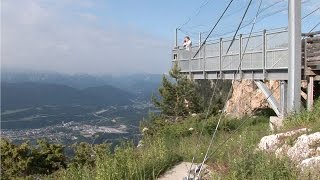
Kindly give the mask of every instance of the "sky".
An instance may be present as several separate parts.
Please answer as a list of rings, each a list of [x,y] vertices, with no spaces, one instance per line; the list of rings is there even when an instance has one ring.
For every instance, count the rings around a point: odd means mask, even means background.
[[[179,28],[179,45],[185,35],[189,35],[197,43],[199,32],[205,32],[210,30],[230,0],[163,0],[159,1],[149,0],[24,0],[1,0],[1,69],[18,69],[38,71],[51,71],[72,74],[76,73],[97,74],[166,73],[171,67],[171,52],[174,42],[175,28]],[[259,31],[265,29],[283,27],[287,26],[287,0],[262,0],[261,9],[265,8],[257,18],[254,31]],[[222,21],[217,27],[210,38],[218,38],[223,35],[230,37],[238,25],[249,0],[234,0]],[[302,21],[302,30],[306,32],[319,22],[320,16],[320,9]],[[302,5],[302,17],[320,6],[320,0],[303,0],[307,2]],[[254,19],[261,0],[253,0],[243,24],[247,24]],[[249,33],[251,25],[241,29],[240,33]]]

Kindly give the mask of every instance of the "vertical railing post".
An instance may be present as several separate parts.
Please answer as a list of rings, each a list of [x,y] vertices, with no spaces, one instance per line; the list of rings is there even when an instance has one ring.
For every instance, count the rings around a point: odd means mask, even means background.
[[[237,68],[238,74],[241,76],[238,78],[242,79],[242,36],[244,35],[240,34],[239,37],[239,65],[238,66],[240,67],[237,67],[238,69]]]
[[[204,79],[207,79],[206,68],[206,44],[204,44],[203,49],[203,71]]]
[[[199,32],[198,37],[199,38],[198,41],[199,45],[199,49],[200,49],[202,41],[202,36],[201,32]],[[199,53],[200,53],[200,52],[199,51]]]
[[[177,63],[178,67],[181,68],[180,58],[182,58],[178,56],[180,56],[180,51],[178,45],[178,28],[175,28],[175,36],[174,49],[176,49],[177,53],[177,58],[175,63]]]
[[[222,49],[223,51],[222,44],[222,38],[220,38],[219,43],[219,68],[220,74],[220,78],[221,80],[223,75],[222,74]]]
[[[200,71],[201,67],[201,63],[202,59],[201,61],[202,55],[200,47],[201,49],[201,32],[199,32],[199,46],[198,51],[199,49],[199,53],[198,66]]]
[[[190,51],[187,51],[188,55],[188,57],[189,61],[188,59],[189,64],[188,62],[189,66],[189,78],[192,79],[191,76],[191,66],[192,68],[191,63],[192,53],[192,49],[191,47]]]
[[[176,28],[175,31],[175,47],[178,47],[178,28]]]
[[[267,43],[266,34],[266,30],[263,30],[263,36],[262,34],[263,41],[262,39],[263,43],[262,41],[263,46],[262,49],[262,54],[263,70],[263,78],[265,81],[266,77],[266,65],[267,53],[267,49],[266,51],[267,47]]]

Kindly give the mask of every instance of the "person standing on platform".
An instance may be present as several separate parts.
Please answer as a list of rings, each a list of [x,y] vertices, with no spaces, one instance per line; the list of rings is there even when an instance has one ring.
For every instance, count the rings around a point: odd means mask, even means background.
[[[186,36],[184,39],[183,47],[188,51],[190,51],[192,46],[192,41],[191,41],[189,36]]]

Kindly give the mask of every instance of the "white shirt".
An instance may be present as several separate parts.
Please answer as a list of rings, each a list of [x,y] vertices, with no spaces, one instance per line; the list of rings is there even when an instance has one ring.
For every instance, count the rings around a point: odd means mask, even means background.
[[[190,51],[191,50],[192,42],[193,41],[189,40],[188,41],[183,43],[183,45],[187,51]]]

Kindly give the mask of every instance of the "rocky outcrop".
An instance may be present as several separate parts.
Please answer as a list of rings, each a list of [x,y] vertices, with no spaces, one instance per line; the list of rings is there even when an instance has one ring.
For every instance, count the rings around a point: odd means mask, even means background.
[[[318,157],[314,157],[303,160],[300,164],[300,167],[303,172],[316,173],[320,173],[320,156],[316,156]]]
[[[320,132],[318,132],[308,135],[304,134],[298,137],[298,138],[293,146],[289,149],[288,150],[287,154],[290,159],[296,162],[301,162],[301,161],[310,157],[320,156],[320,152],[317,152],[320,147]]]
[[[270,106],[266,100],[266,98],[259,88],[256,86],[253,80],[236,80],[232,82],[232,85],[233,91],[229,100],[228,100],[225,112],[230,115],[232,116],[239,117],[246,115],[252,115],[252,113],[256,110],[261,109],[270,108]],[[270,89],[273,94],[273,95],[279,102],[280,96],[280,94],[279,81],[271,80],[265,82],[266,86]],[[306,80],[301,82],[301,86],[302,90],[307,88],[307,84]],[[302,98],[303,96],[306,100],[306,93],[301,92]]]
[[[283,133],[276,134],[263,137],[258,145],[258,149],[269,153],[273,153],[279,158],[283,157],[287,157],[299,167],[302,171],[302,173],[319,173],[320,176],[320,132],[310,133],[312,134],[307,134],[309,129],[304,128],[300,129]]]
[[[295,136],[300,135],[307,132],[309,130],[306,128],[302,128],[304,129],[300,129],[283,133],[280,133],[263,137],[258,145],[258,147],[259,149],[267,152],[272,152],[281,151],[283,150],[279,150],[280,146],[284,145],[286,140],[287,142],[288,138],[290,138]]]
[[[250,80],[235,80],[237,81],[233,81],[232,86],[233,90],[232,95],[228,101],[227,104],[226,109],[226,113],[233,116],[240,117],[246,115],[251,115],[254,110],[259,109],[264,109],[269,107],[269,105],[260,89],[255,85],[254,81]],[[274,91],[273,96],[274,94],[275,98],[279,100],[280,94],[279,85],[279,81],[267,81],[266,84],[273,93]]]

